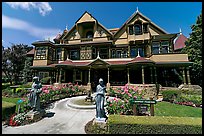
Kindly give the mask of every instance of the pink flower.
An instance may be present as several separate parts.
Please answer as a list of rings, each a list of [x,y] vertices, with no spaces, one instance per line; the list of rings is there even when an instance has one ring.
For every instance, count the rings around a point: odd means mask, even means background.
[[[128,96],[131,97],[132,97],[132,94],[128,93]]]
[[[49,90],[43,90],[44,93],[48,94],[49,92]]]
[[[124,105],[121,105],[121,108],[124,108]]]
[[[111,107],[112,105],[113,104],[108,105]]]
[[[137,99],[137,96],[132,97],[135,99]]]

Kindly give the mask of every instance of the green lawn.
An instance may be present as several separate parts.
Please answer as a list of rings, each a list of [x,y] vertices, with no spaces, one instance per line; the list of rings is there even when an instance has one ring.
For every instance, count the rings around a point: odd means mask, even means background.
[[[184,106],[176,104],[174,104],[167,102],[158,102],[155,106],[155,116],[167,116],[184,117],[202,117],[202,108],[197,108],[188,106]]]
[[[16,104],[19,99],[22,99],[20,98],[12,98],[6,97],[2,97],[2,101],[10,102]]]

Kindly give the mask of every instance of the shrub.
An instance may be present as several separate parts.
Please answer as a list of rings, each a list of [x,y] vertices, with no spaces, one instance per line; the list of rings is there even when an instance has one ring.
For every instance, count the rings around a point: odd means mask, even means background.
[[[191,102],[196,105],[198,105],[202,104],[202,96],[200,95],[192,95],[182,94],[175,100],[178,102]]]
[[[15,113],[16,107],[16,105],[12,103],[8,102],[2,101],[2,120],[4,120],[8,119],[11,115]]]
[[[110,134],[202,134],[202,118],[182,117],[171,117],[151,116],[134,116],[116,115],[110,115],[108,121],[108,130]]]
[[[127,84],[124,87],[120,88],[115,88],[117,89],[110,88],[110,92],[111,96],[113,96],[117,97],[112,100],[107,100],[107,104],[105,105],[109,114],[122,114],[129,115],[133,114],[132,106],[129,101],[131,99],[144,99],[144,88],[143,90],[139,90],[138,87],[131,86]]]
[[[2,89],[7,89],[10,85],[10,83],[2,83]]]
[[[174,90],[164,90],[163,92],[162,90],[163,99],[164,101],[168,101],[171,102],[175,101],[176,98],[180,96],[179,95],[182,93],[180,91]]]
[[[50,84],[50,81],[51,77],[44,77],[46,78],[43,78],[39,81],[43,84]]]

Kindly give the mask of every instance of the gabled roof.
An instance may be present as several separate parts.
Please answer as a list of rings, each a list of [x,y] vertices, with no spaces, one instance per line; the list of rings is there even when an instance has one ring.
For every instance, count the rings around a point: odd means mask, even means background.
[[[91,62],[87,65],[92,65],[98,61],[99,62],[101,62],[106,65],[111,65],[109,63],[103,60],[99,57],[98,57],[93,61]]]
[[[185,43],[188,38],[186,37],[182,34],[181,34],[175,39],[174,44],[174,50],[176,50],[184,48],[186,46]]]
[[[138,11],[137,11],[133,13],[129,18],[122,26],[114,35],[115,35],[121,30],[122,30],[123,27],[131,21],[134,17],[138,15],[142,17],[148,21],[151,23],[149,24],[151,24],[157,28],[162,32],[165,34],[167,34],[167,32],[154,23],[148,18]]]
[[[35,49],[34,47],[33,49],[28,52],[27,55],[34,55]]]
[[[129,62],[130,63],[137,63],[141,62],[148,63],[153,63],[155,62],[151,60],[143,57],[135,57],[134,59]]]
[[[69,31],[62,37],[59,38],[64,38],[68,36],[76,27],[76,23],[86,14],[90,15],[95,21],[96,19],[96,24],[97,22],[99,26],[100,26],[108,33],[112,36],[114,35],[105,27],[100,23],[97,21],[97,19],[92,16],[89,12],[85,11],[80,18],[76,21],[74,26],[69,30],[71,31]]]

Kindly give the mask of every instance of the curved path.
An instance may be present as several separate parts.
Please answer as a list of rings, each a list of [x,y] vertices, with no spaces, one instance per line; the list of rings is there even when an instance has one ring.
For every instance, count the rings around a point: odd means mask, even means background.
[[[31,124],[29,125],[14,127],[6,126],[2,126],[2,134],[85,134],[84,128],[86,124],[87,123],[95,117],[95,109],[75,109],[67,106],[67,101],[71,98],[68,98],[55,102],[55,105],[53,109],[45,110],[51,112],[49,113],[54,113],[54,115],[50,117],[46,117],[39,121]]]

